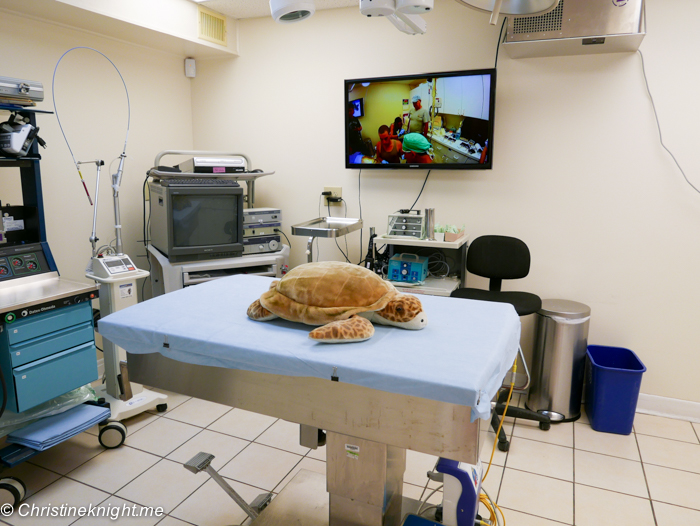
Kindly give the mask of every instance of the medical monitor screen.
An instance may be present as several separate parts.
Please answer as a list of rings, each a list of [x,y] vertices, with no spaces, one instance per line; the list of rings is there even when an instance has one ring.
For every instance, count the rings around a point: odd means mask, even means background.
[[[364,102],[362,98],[351,101],[350,100],[350,104],[352,108],[352,117],[364,117]]]
[[[235,195],[203,195],[189,194],[189,195],[172,195],[172,205],[173,247],[215,246],[240,242],[237,233],[237,200]]]
[[[346,144],[345,159],[347,168],[370,169],[488,169],[492,168],[496,69],[488,69],[404,76],[346,80],[344,89]]]

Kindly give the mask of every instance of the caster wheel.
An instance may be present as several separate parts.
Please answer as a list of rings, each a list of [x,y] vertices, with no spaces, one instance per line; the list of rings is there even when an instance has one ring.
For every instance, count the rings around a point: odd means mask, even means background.
[[[508,441],[504,442],[498,442],[497,446],[499,450],[503,452],[507,452],[509,449],[509,445],[510,445]]]
[[[21,480],[13,477],[6,477],[1,479],[0,480],[0,502],[5,503],[11,503],[15,508],[23,500],[26,494],[26,487]]]
[[[125,425],[120,422],[110,422],[105,425],[100,427],[99,434],[99,441],[102,446],[107,449],[113,449],[119,447],[124,443],[127,433],[127,429]]]
[[[546,431],[550,429],[551,425],[551,423],[549,422],[540,422],[539,424],[539,428],[544,431]]]
[[[167,411],[167,403],[163,404],[158,404],[156,407],[157,411],[159,412],[163,412]]]
[[[326,445],[326,438],[327,436],[325,431],[320,429],[318,431],[318,446],[321,447]]]

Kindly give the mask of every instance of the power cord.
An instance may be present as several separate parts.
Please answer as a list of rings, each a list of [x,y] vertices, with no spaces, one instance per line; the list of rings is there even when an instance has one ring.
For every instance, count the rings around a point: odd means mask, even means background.
[[[148,181],[151,176],[147,175],[143,182],[142,189],[142,200],[143,222],[143,243],[145,248],[147,248],[148,240],[147,224],[146,211],[146,189]],[[150,222],[150,210],[148,220]]]
[[[345,205],[345,210],[344,217],[347,218],[348,206],[347,202],[343,199],[341,197],[341,202]],[[348,236],[346,235],[344,236],[343,236],[345,240],[346,252],[348,255],[348,262],[350,262],[349,259],[349,255],[348,242],[347,240]],[[362,246],[361,244],[360,247]]]
[[[494,69],[498,66],[497,65],[499,53],[500,44],[502,40],[502,35],[504,27],[508,19],[507,17],[504,17],[502,25],[499,34],[499,39],[497,45],[495,60]]]
[[[426,184],[429,176],[431,172],[429,169],[425,179],[419,194],[418,196],[409,210],[413,210],[417,202],[422,194]]]
[[[646,73],[643,55],[640,49],[637,49],[641,59],[643,76],[654,114],[657,125],[660,143],[661,145],[671,157],[680,171],[686,181],[696,192],[700,193],[700,190],[694,185],[690,181],[674,155],[666,146],[663,141],[661,128],[654,100],[650,90]]]
[[[490,518],[490,522],[491,526],[495,525],[500,526],[501,524],[498,513],[499,513],[503,519],[503,526],[507,526],[506,525],[505,517],[501,509],[491,498],[486,490],[485,490],[482,485],[481,489],[482,493],[479,497],[479,501],[489,510]]]
[[[146,216],[146,190],[148,181],[151,176],[147,175],[142,186],[142,198],[143,220],[143,242],[145,250],[145,254],[149,267],[149,276],[143,280],[141,287],[141,295],[142,301],[144,301],[145,285],[146,282],[152,279],[150,272],[152,267],[148,250],[149,236],[149,228],[151,216],[149,207],[148,220]]]
[[[287,241],[288,244],[291,248],[291,243],[289,239],[285,233],[280,229],[275,227],[274,232],[279,233],[283,235]]]
[[[440,485],[429,493],[426,497],[421,503],[416,514],[417,515],[421,515],[422,511],[423,512],[428,510],[423,510],[423,506],[426,504],[430,497],[443,488],[444,485]]]
[[[334,199],[333,203],[334,202],[338,202],[343,201],[342,198],[335,198],[327,197],[328,205],[327,203],[328,212],[328,216],[331,217],[330,205],[331,199]],[[334,238],[335,243],[338,249],[344,257],[347,263],[350,263],[350,261],[347,254],[343,251],[338,243],[337,238]],[[346,211],[345,216],[347,216],[347,205],[346,207]],[[347,251],[347,247],[346,245],[346,249]],[[346,242],[347,244],[347,239]]]

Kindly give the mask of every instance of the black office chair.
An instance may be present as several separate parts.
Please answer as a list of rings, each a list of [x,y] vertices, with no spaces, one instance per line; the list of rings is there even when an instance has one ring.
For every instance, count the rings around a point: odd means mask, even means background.
[[[466,267],[468,272],[483,277],[489,278],[489,290],[466,288],[457,289],[451,293],[451,297],[506,303],[513,305],[518,315],[523,316],[537,312],[543,306],[539,296],[525,292],[501,291],[502,279],[519,279],[528,276],[530,265],[530,253],[526,244],[518,238],[488,235],[479,237],[472,242],[468,249]],[[541,429],[546,430],[550,428],[550,417],[524,408],[509,406],[505,416],[538,421]],[[503,415],[509,389],[500,389],[491,422],[494,432],[498,431],[499,421],[498,415]],[[498,438],[498,448],[502,451],[507,451],[510,445],[502,428]],[[518,350],[527,372],[527,367],[521,349]],[[520,389],[526,389],[529,385],[529,371],[528,374],[528,383]]]

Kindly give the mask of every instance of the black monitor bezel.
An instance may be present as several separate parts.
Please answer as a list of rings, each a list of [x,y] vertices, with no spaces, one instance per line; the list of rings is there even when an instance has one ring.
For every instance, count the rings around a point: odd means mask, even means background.
[[[344,153],[346,169],[393,170],[436,170],[487,170],[492,169],[493,165],[495,118],[495,104],[497,71],[494,67],[485,69],[465,70],[379,77],[350,79],[344,80],[344,93],[343,97],[345,130],[344,135]],[[482,164],[423,163],[387,164],[353,164],[349,163],[348,142],[349,111],[348,86],[354,84],[393,81],[399,81],[438,77],[444,78],[449,77],[474,76],[491,75],[489,109],[488,157],[486,162]]]

